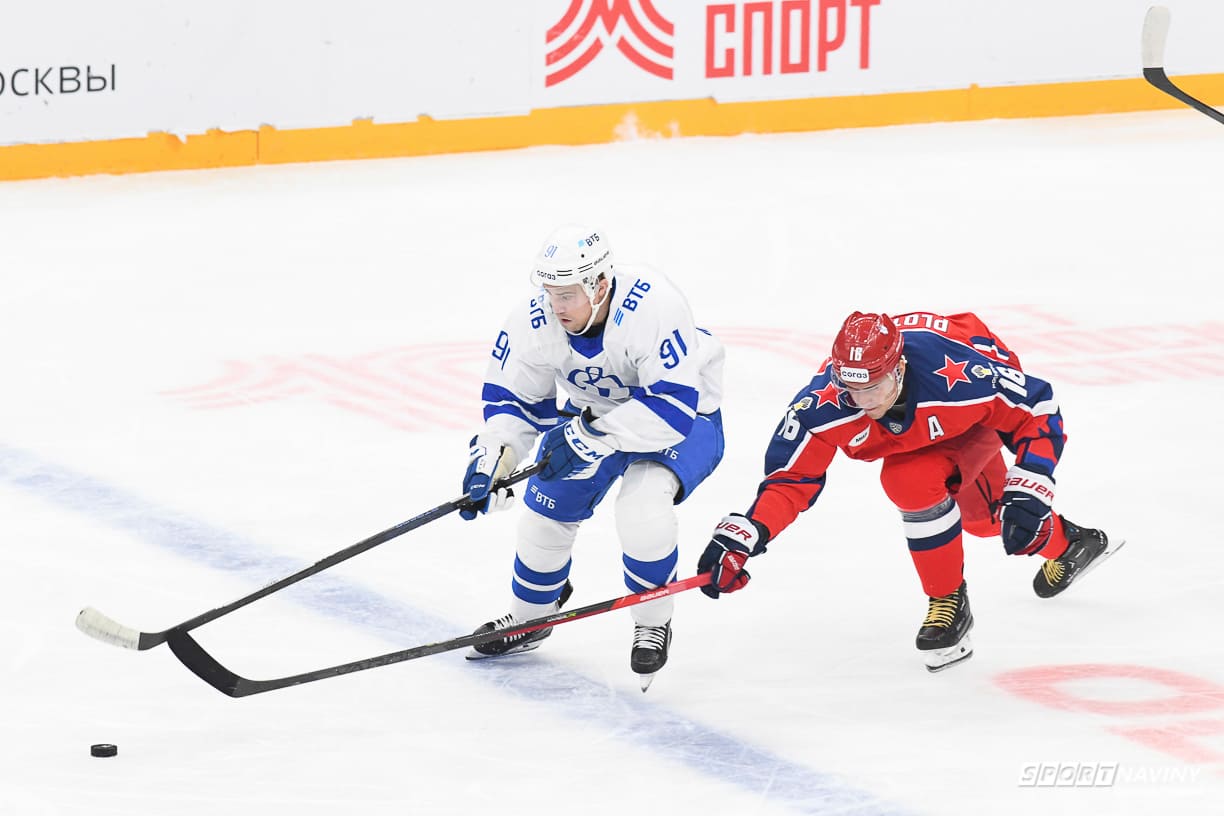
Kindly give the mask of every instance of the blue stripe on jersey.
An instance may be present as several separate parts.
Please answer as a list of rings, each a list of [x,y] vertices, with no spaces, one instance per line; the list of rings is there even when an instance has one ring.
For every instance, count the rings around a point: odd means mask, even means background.
[[[655,561],[642,561],[623,555],[625,585],[632,592],[641,592],[664,585],[675,579],[678,559],[678,549],[673,549],[670,554],[663,558]]]
[[[1016,464],[1022,466],[1027,469],[1052,477],[1057,462],[1053,460],[1035,455],[1030,452],[1026,449],[1025,453],[1016,459]]]
[[[1016,464],[1023,466],[1028,469],[1051,476],[1061,457],[1065,443],[1065,435],[1063,429],[1063,422],[1060,412],[1046,416],[1045,427],[1036,438],[1028,438],[1017,444],[1011,435],[1000,434],[1004,444],[1010,449],[1015,451]],[[1047,451],[1053,456],[1041,455]]]
[[[631,397],[641,403],[651,411],[662,419],[672,428],[685,437],[690,433],[695,418],[699,395],[696,388],[666,381],[658,381],[647,388],[635,387],[629,388]],[[675,402],[683,404],[689,411],[682,410]]]
[[[662,394],[672,397],[690,408],[696,414],[699,397],[697,389],[693,387],[668,381],[660,380],[649,387],[650,392],[656,394]]]
[[[496,414],[509,414],[525,421],[538,431],[544,432],[555,425],[558,415],[555,398],[535,403],[526,403],[504,387],[485,382],[483,387],[482,398],[485,403],[483,414],[485,421]]]

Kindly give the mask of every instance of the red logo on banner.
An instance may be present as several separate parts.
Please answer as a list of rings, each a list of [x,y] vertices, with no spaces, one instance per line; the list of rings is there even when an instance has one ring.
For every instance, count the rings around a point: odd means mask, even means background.
[[[674,32],[674,26],[653,7],[652,0],[572,0],[563,18],[547,31],[546,88],[567,80],[590,64],[606,45],[613,45],[636,66],[649,73],[664,79],[672,79],[673,48],[670,42]]]

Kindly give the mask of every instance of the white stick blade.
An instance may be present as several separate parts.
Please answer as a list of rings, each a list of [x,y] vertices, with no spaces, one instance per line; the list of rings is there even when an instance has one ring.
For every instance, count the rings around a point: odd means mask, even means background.
[[[137,649],[139,642],[139,632],[135,630],[120,624],[92,607],[85,607],[78,615],[76,619],[76,627],[87,635],[101,641],[129,649]]]
[[[1165,47],[1170,23],[1170,12],[1166,6],[1153,6],[1148,9],[1144,22],[1142,33],[1142,59],[1144,68],[1163,68]]]

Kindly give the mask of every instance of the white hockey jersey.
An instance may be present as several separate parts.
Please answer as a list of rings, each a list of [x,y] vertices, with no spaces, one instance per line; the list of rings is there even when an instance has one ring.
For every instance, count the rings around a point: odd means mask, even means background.
[[[697,415],[713,413],[721,406],[724,347],[711,333],[696,327],[687,299],[665,275],[646,266],[617,264],[608,317],[601,332],[593,337],[569,335],[550,311],[544,292],[512,311],[494,345],[483,388],[485,428],[480,435],[485,444],[507,444],[515,450],[520,461],[526,457],[538,435],[558,423],[558,389],[566,401],[566,410],[576,413],[589,407],[596,418],[595,429],[608,434],[600,439],[618,450],[644,452],[664,450],[686,438]]]

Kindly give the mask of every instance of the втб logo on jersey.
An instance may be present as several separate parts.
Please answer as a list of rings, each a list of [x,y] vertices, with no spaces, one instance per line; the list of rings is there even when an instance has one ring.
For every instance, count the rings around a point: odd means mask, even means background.
[[[672,63],[674,51],[671,41],[674,33],[674,26],[655,9],[651,0],[572,0],[562,19],[547,31],[546,88],[569,79],[590,64],[606,45],[613,45],[634,64],[646,72],[667,80],[673,79]]]

